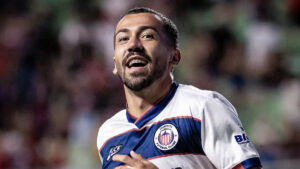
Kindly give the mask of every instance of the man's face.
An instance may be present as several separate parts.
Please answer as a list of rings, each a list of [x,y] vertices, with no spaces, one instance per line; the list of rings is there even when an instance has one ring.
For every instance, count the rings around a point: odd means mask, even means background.
[[[132,14],[124,16],[117,25],[115,35],[115,43],[114,58],[115,68],[114,73],[118,75],[126,86],[130,89],[135,91],[139,91],[151,85],[156,80],[169,75],[171,69],[169,64],[169,60],[172,50],[169,44],[161,22],[158,17],[150,13],[139,13],[137,14]]]

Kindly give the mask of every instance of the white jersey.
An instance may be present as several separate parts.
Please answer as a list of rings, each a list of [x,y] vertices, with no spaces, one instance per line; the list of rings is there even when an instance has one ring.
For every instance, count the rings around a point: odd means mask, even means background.
[[[220,169],[243,168],[247,169],[255,166],[261,166],[259,156],[253,145],[248,139],[239,119],[235,109],[223,96],[213,91],[201,90],[192,86],[179,84],[174,83],[170,91],[167,96],[143,115],[142,117],[136,119],[126,110],[122,110],[108,120],[100,127],[97,140],[97,144],[103,169],[110,169],[123,164],[112,160],[112,156],[116,154],[124,154],[129,155],[131,149],[153,163],[159,168],[166,169],[209,169],[218,168]]]

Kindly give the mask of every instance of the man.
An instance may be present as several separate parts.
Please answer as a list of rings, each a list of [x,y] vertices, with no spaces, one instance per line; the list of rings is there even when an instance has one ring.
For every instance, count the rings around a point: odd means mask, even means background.
[[[99,130],[97,144],[103,169],[112,168],[153,169],[157,168],[168,169],[182,169],[239,168],[261,168],[259,156],[254,147],[247,137],[234,108],[225,98],[216,92],[200,90],[194,87],[175,83],[172,79],[172,70],[179,62],[181,57],[177,42],[178,34],[177,29],[173,22],[160,13],[147,8],[136,8],[129,11],[124,15],[116,26],[114,38],[114,62],[115,66],[113,73],[119,76],[124,85],[125,94],[128,108],[119,112],[103,124]]]

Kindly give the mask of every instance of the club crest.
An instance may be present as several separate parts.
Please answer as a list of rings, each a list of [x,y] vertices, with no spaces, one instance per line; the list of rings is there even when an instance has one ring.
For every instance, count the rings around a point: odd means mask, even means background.
[[[165,151],[172,149],[178,142],[178,138],[179,138],[178,132],[175,126],[171,124],[164,124],[164,125],[158,128],[155,134],[154,139],[155,146],[159,149]]]

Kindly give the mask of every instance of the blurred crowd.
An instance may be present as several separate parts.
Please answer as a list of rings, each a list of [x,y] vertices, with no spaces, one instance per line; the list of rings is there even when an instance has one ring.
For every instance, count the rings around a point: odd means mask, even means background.
[[[300,152],[300,9],[300,1],[296,0],[204,0],[200,1],[190,0],[84,0],[5,0],[0,2],[0,169],[88,169],[101,168],[96,145],[96,139],[98,128],[104,121],[126,105],[122,85],[117,77],[112,75],[113,61],[113,37],[114,27],[122,13],[133,6],[144,6],[153,8],[169,16],[178,26],[180,34],[180,48],[182,52],[182,60],[174,73],[176,81],[194,85],[200,88],[218,91],[230,100],[236,108],[250,139],[256,146],[266,167],[274,168],[289,165],[299,166]]]

